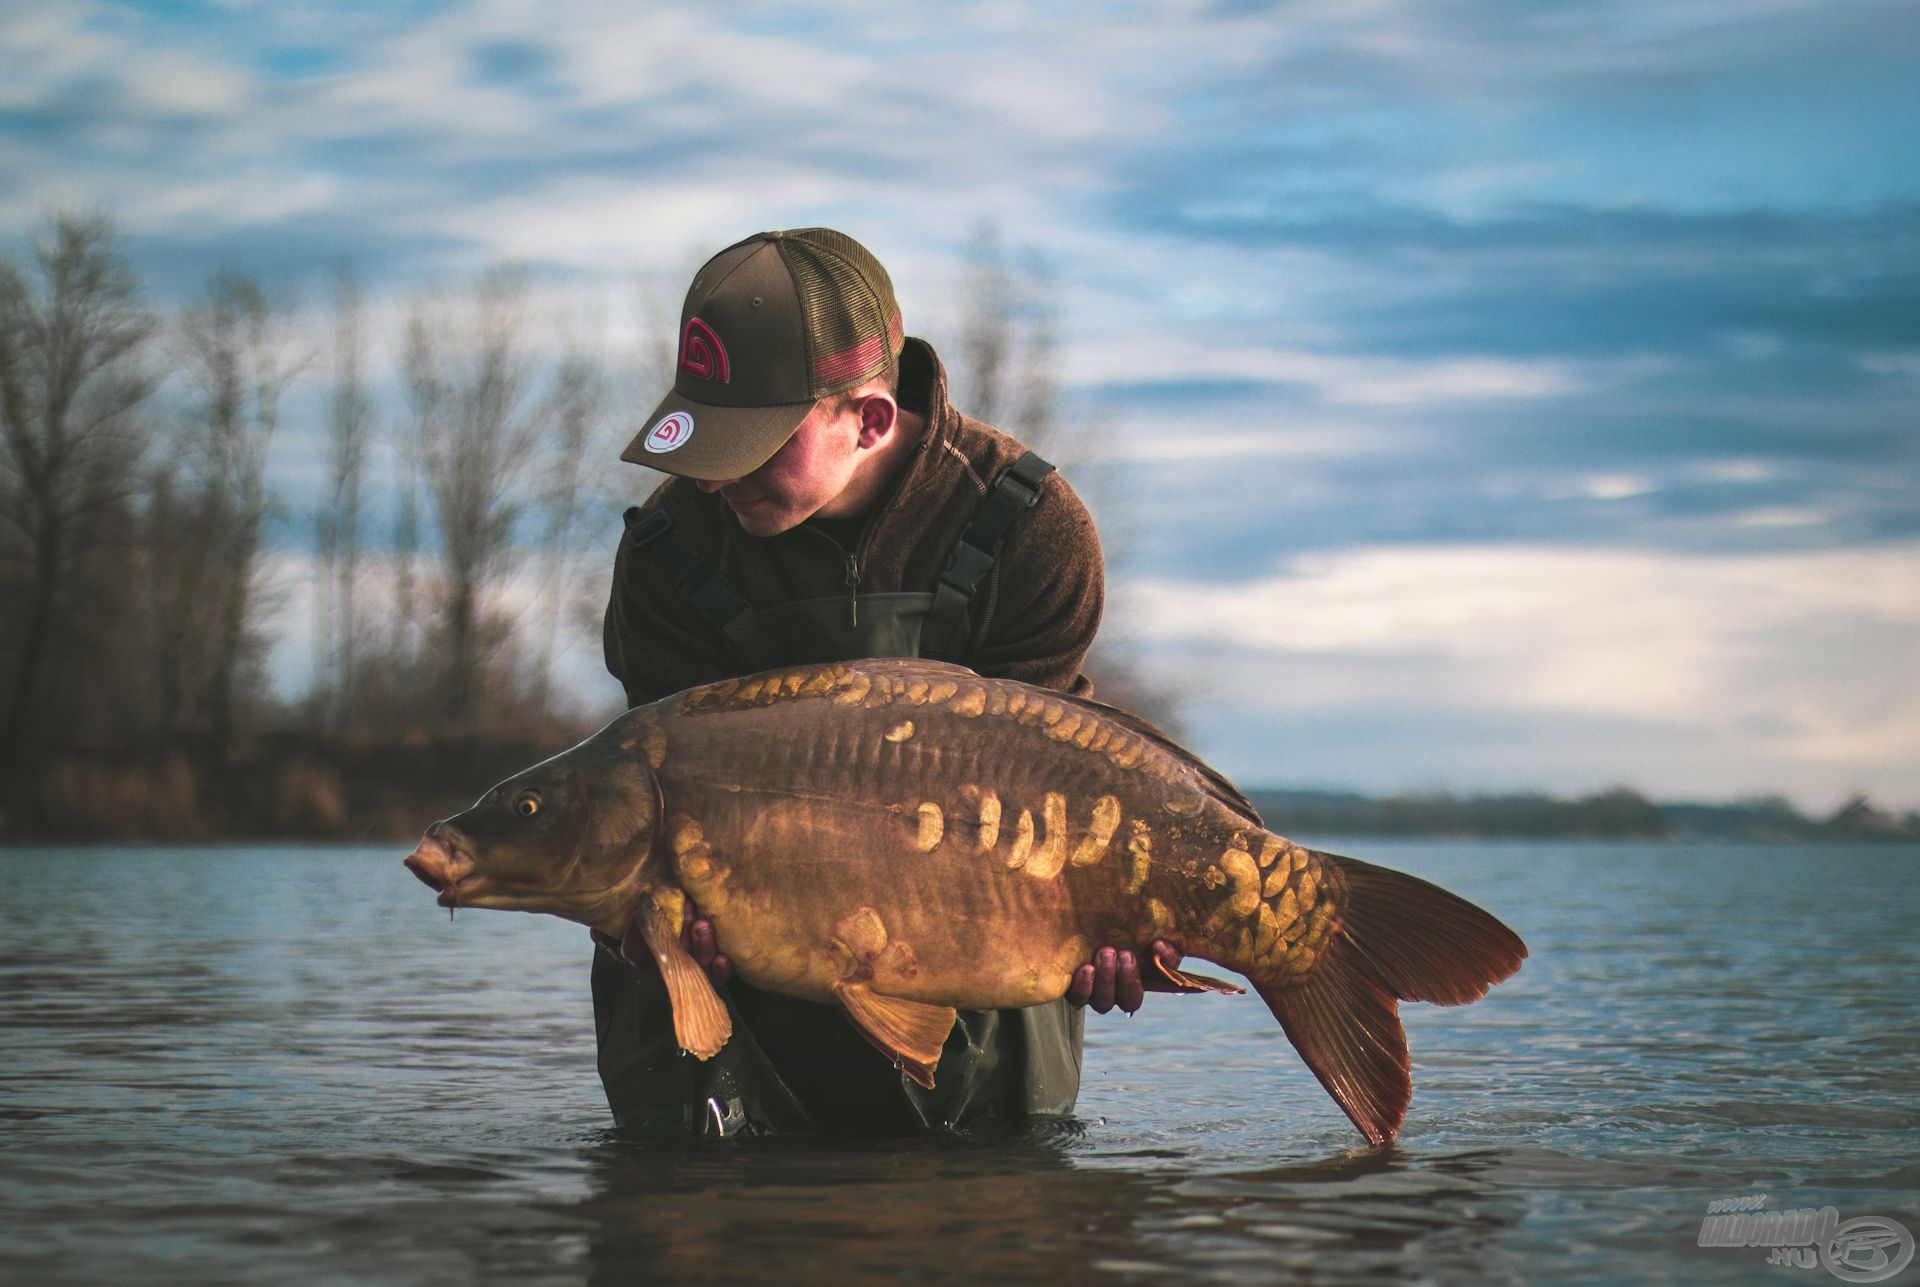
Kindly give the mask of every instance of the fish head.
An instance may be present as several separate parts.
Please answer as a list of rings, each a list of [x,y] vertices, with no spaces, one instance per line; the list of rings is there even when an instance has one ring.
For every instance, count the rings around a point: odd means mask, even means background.
[[[583,743],[498,783],[465,811],[431,824],[404,865],[439,895],[439,904],[450,908],[475,907],[548,913],[618,934],[647,884],[657,825],[659,790],[649,765],[608,728]]]

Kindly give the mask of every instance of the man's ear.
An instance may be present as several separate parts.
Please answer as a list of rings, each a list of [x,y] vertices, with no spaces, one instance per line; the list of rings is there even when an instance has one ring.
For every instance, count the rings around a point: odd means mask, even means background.
[[[897,421],[897,402],[888,394],[877,392],[864,397],[858,407],[860,428],[857,443],[860,448],[869,449],[881,444],[892,431]]]

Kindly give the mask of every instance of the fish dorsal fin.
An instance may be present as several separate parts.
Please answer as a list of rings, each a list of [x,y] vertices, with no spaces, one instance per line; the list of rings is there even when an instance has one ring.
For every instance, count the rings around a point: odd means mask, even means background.
[[[1047,696],[1090,710],[1120,725],[1177,758],[1201,779],[1209,793],[1257,827],[1265,827],[1255,806],[1234,784],[1150,721],[1130,711],[1094,699],[1046,689]],[[887,659],[865,659],[851,664],[866,672],[905,676],[916,675],[977,676],[977,672],[961,665],[918,658],[891,658]]]
[[[979,673],[961,664],[917,657],[911,658],[897,657],[893,658],[866,658],[845,663],[866,672],[907,675],[925,674],[955,677],[960,676],[980,678]]]
[[[1149,720],[1130,711],[1090,698],[1057,693],[1063,701],[1091,710],[1131,731],[1171,754],[1202,778],[1211,794],[1255,825],[1264,829],[1264,824],[1255,806],[1234,784]]]
[[[703,1062],[717,1053],[731,1037],[731,1020],[709,977],[681,944],[678,917],[671,916],[654,896],[647,896],[636,914],[644,943],[658,967],[670,1000],[676,1043]]]
[[[955,1009],[876,993],[864,983],[837,982],[832,986],[835,996],[866,1039],[925,1089],[934,1088],[934,1074],[946,1039],[957,1018]]]

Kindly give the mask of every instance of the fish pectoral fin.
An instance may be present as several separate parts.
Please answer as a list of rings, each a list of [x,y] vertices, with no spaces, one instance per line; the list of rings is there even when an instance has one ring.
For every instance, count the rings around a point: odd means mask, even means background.
[[[673,917],[652,898],[645,899],[636,915],[645,945],[660,971],[671,1004],[676,1044],[702,1061],[711,1059],[731,1037],[731,1020],[725,1005],[708,977],[681,943],[678,918]]]
[[[924,1088],[933,1089],[934,1075],[944,1043],[956,1020],[956,1009],[876,993],[864,983],[837,982],[833,986],[834,994],[853,1022],[871,1044]]]
[[[1214,992],[1226,995],[1241,995],[1246,990],[1235,984],[1205,975],[1169,966],[1154,953],[1146,953],[1157,969],[1157,976],[1151,974],[1143,978],[1143,987],[1149,990],[1188,994],[1193,993]]]

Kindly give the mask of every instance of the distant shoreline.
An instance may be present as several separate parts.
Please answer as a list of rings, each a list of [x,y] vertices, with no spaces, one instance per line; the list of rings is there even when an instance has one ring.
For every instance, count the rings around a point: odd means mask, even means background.
[[[1780,796],[1764,796],[1730,803],[1656,802],[1626,787],[1571,800],[1533,793],[1456,795],[1449,793],[1377,796],[1330,790],[1266,788],[1246,792],[1270,827],[1288,833],[1319,833],[1391,838],[1718,840],[1773,842],[1861,841],[1920,843],[1920,810],[1897,816],[1858,795],[1827,817],[1809,817]]]
[[[163,843],[216,841],[373,843],[409,841],[429,823],[466,807],[481,790],[531,764],[577,729],[525,729],[518,738],[417,736],[390,743],[354,745],[291,733],[253,738],[223,755],[212,747],[178,743],[146,750],[64,748],[31,767],[0,817],[0,844],[34,841]],[[1376,796],[1337,790],[1266,787],[1246,792],[1271,830],[1291,836],[1319,834],[1377,838],[1704,840],[1920,842],[1920,809],[1898,816],[1860,795],[1826,817],[1808,817],[1778,795],[1726,803],[1656,802],[1627,787],[1569,800],[1533,793],[1455,795],[1447,792]]]

